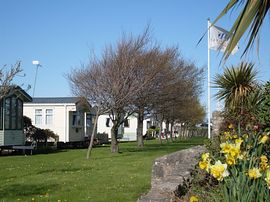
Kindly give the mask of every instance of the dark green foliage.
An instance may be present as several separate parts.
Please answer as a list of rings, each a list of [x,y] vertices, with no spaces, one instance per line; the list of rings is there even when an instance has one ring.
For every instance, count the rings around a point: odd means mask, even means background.
[[[216,74],[214,81],[214,87],[219,89],[216,94],[216,98],[220,100],[224,100],[225,108],[231,112],[237,113],[241,113],[247,104],[247,97],[256,89],[257,85],[256,80],[257,72],[254,67],[254,63],[242,62],[237,66],[226,67],[223,74]]]
[[[30,139],[32,141],[43,142],[47,142],[48,139],[54,139],[56,141],[58,139],[58,135],[57,135],[52,131],[48,129],[44,129],[38,128],[32,125],[32,120],[28,117],[24,116],[23,118],[24,126],[24,132],[26,136],[26,138]]]
[[[35,128],[35,130],[31,137],[33,139],[38,142],[47,142],[47,140],[51,138],[55,140],[59,137],[52,131],[48,129],[45,129]]]
[[[195,195],[199,200],[200,201],[225,201],[223,200],[222,191],[222,184],[218,183],[219,182],[208,173],[204,171],[200,170],[198,167],[191,173],[192,179],[188,184],[189,188],[189,189],[185,196],[180,197],[184,201],[189,201],[190,197]]]
[[[187,179],[184,178],[182,186],[181,184],[179,185],[178,186],[176,191],[174,191],[175,196],[178,196],[176,197],[180,198],[186,195],[190,189],[191,187],[191,180]]]
[[[270,81],[268,81],[264,86],[262,96],[262,100],[259,107],[259,119],[264,128],[265,129],[270,128]]]

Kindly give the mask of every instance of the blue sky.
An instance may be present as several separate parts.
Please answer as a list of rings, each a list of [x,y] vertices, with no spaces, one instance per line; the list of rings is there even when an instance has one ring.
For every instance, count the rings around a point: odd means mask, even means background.
[[[0,66],[14,64],[17,60],[22,60],[22,67],[26,76],[17,78],[18,84],[29,84],[33,86],[35,73],[35,68],[31,60],[39,60],[42,65],[38,72],[35,94],[36,97],[59,96],[72,96],[65,74],[70,73],[71,69],[87,63],[92,50],[99,54],[106,44],[116,42],[123,32],[141,33],[146,25],[150,22],[155,40],[159,41],[164,46],[179,45],[182,54],[187,59],[195,62],[197,66],[203,68],[207,68],[207,41],[206,37],[197,47],[196,44],[207,28],[207,18],[214,19],[225,5],[227,1],[206,0],[202,1],[194,0],[89,0],[0,0]],[[270,31],[268,15],[261,34],[260,59],[256,55],[256,50],[251,51],[245,59],[255,62],[256,66],[259,71],[259,79],[263,81],[269,80],[270,74],[269,36]],[[221,55],[211,50],[211,63],[212,75],[222,72],[222,68],[218,67]],[[235,16],[231,13],[217,24],[228,30]],[[241,50],[227,61],[226,65],[239,64],[241,54]],[[201,99],[203,104],[206,105],[206,81],[205,79],[204,92]],[[245,40],[241,40],[240,47],[243,51],[243,44]],[[32,96],[33,87],[27,92]],[[215,100],[212,107],[215,108]]]

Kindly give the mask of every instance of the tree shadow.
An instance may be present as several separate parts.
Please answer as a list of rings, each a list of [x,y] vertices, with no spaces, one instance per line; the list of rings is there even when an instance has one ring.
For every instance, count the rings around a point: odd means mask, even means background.
[[[201,144],[192,142],[174,143],[169,142],[167,143],[165,142],[161,144],[154,144],[146,145],[142,148],[125,148],[126,152],[144,152],[149,153],[147,152],[164,151],[169,151],[174,152],[180,150],[189,148],[193,146],[201,145],[202,143]]]
[[[8,196],[17,197],[17,198],[21,197],[25,197],[30,196],[28,197],[35,195],[44,195],[46,191],[44,190],[57,190],[58,184],[50,184],[46,185],[38,183],[31,183],[27,182],[27,184],[12,184],[1,189],[0,190],[0,198],[4,198]]]
[[[71,168],[65,167],[67,168],[55,169],[56,168],[41,170],[43,171],[35,172],[38,174],[50,173],[55,172],[61,172],[59,173],[65,172],[69,172],[84,171],[88,170],[90,171],[94,169],[95,168],[90,167],[86,167],[82,168],[83,167],[75,168]]]

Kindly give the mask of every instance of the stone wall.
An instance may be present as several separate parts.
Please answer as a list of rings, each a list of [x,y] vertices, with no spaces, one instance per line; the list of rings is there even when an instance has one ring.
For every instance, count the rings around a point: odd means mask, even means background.
[[[201,146],[196,146],[191,148],[179,151],[156,159],[152,168],[151,190],[145,195],[141,196],[138,200],[138,202],[168,202],[177,201],[175,195],[175,191],[177,191],[179,186],[183,184],[184,179],[190,178],[191,171],[193,170],[199,159],[202,153],[206,151],[205,147]]]
[[[220,132],[220,127],[221,127],[224,120],[223,115],[222,117],[222,112],[220,111],[214,111],[212,114],[212,118],[213,116],[212,120],[213,126],[212,130],[213,128],[212,133],[213,137],[216,136],[218,136]]]

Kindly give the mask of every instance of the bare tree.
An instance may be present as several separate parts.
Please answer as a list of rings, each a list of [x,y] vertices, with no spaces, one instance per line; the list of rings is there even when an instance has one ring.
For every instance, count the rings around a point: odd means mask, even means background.
[[[165,121],[166,125],[166,139],[168,139],[169,123],[173,126],[174,121],[178,119],[181,111],[186,111],[186,115],[188,116],[189,110],[192,110],[192,106],[187,103],[192,103],[197,99],[201,92],[201,86],[202,76],[203,70],[196,67],[194,63],[187,62],[182,58],[176,57],[170,64],[170,73],[168,76],[166,81],[164,81],[164,87],[161,92],[159,92],[154,109],[155,113],[157,113],[157,117],[159,117],[160,127],[162,126],[162,122]],[[160,134],[161,136],[162,128],[161,128],[159,136]]]
[[[5,97],[11,93],[16,89],[16,85],[13,83],[15,76],[16,76],[21,72],[23,71],[21,67],[21,62],[19,61],[14,65],[13,65],[9,68],[8,69],[7,65],[3,66],[0,70],[0,98],[1,100]]]
[[[79,69],[74,70],[68,77],[73,93],[76,95],[85,97],[92,106],[94,105],[98,107],[99,111],[98,115],[108,112],[113,124],[111,131],[111,150],[113,153],[119,151],[117,137],[118,133],[118,129],[127,117],[134,113],[133,99],[149,83],[149,80],[142,81],[139,79],[141,75],[138,70],[142,65],[142,60],[146,59],[145,54],[147,54],[151,47],[149,29],[147,28],[142,35],[135,37],[131,35],[125,35],[117,42],[115,46],[111,45],[107,46],[104,50],[101,58],[93,57],[87,66],[83,66]]]
[[[142,64],[139,69],[140,76],[137,78],[141,82],[145,82],[148,84],[135,96],[134,101],[135,110],[137,117],[137,139],[138,147],[143,147],[144,143],[143,142],[143,122],[146,115],[150,114],[157,99],[159,93],[163,87],[164,83],[167,79],[169,75],[168,72],[168,67],[170,62],[178,53],[178,49],[173,47],[174,48],[166,48],[163,52],[160,47],[156,47],[144,55],[144,59],[142,59]]]

